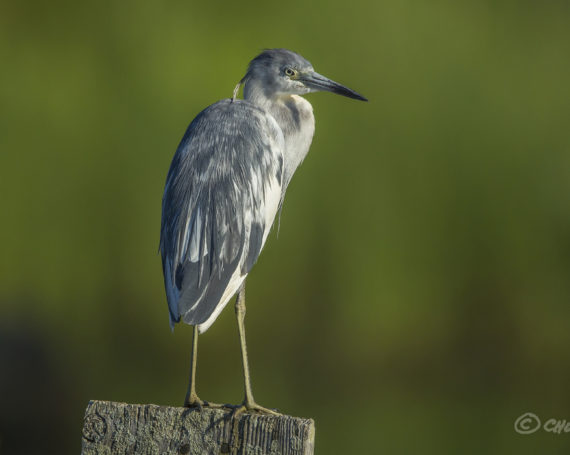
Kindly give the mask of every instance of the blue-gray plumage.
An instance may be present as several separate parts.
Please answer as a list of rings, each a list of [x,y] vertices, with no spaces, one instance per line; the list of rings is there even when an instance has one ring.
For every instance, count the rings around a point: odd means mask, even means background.
[[[294,52],[284,49],[271,49],[263,52],[251,61],[246,74],[235,89],[233,98],[220,101],[203,110],[190,124],[176,152],[168,173],[163,200],[160,246],[171,327],[181,319],[203,331],[207,330],[233,295],[238,292],[236,311],[245,306],[243,295],[245,278],[258,258],[284,197],[292,176],[308,152],[314,131],[314,119],[311,104],[299,95],[325,90],[360,100],[366,99],[353,91],[316,73],[308,61]],[[246,371],[246,408],[257,409],[250,392],[248,399],[249,377]],[[247,356],[245,352],[245,337],[241,335],[240,317],[238,313],[244,367],[247,371]],[[201,404],[194,392],[189,389],[186,405]],[[244,100],[235,99],[241,83],[244,87]],[[195,370],[195,345],[192,364]],[[192,373],[190,389],[194,382]]]
[[[215,311],[234,274],[243,277],[248,273],[261,251],[264,235],[269,229],[264,210],[273,185],[276,190],[282,182],[284,137],[277,124],[259,107],[241,100],[223,100],[205,109],[190,125],[173,160],[168,176],[163,203],[163,222],[161,246],[171,326],[182,318],[187,324],[204,324]],[[242,281],[232,284],[231,296],[226,294],[223,304],[233,296]]]

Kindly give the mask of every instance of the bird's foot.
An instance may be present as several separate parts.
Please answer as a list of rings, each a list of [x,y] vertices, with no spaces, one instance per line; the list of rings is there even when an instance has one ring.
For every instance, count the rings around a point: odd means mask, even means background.
[[[283,415],[276,409],[270,409],[259,405],[252,400],[243,400],[245,401],[238,405],[228,405],[230,404],[223,405],[224,408],[232,410],[232,416],[235,417],[242,413],[256,413],[276,416]]]
[[[200,412],[205,406],[209,406],[209,403],[200,399],[196,394],[192,394],[188,396],[187,396],[184,402],[184,407],[189,408],[197,408]]]
[[[208,401],[202,400],[196,395],[195,395],[186,399],[184,403],[184,407],[189,408],[193,408],[197,409],[201,412],[204,408],[217,409],[223,409],[228,407],[230,405],[221,404]]]

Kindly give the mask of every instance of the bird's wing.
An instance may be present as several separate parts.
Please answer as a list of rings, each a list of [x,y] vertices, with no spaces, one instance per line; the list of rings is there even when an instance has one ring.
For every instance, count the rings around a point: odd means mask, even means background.
[[[182,318],[185,323],[200,325],[201,332],[206,330],[239,287],[259,256],[276,214],[281,196],[284,140],[282,132],[273,118],[261,109],[248,102],[224,100],[213,105],[201,112],[189,126],[175,154],[168,174],[163,200],[160,249],[162,257],[165,284],[170,313],[171,327]]]

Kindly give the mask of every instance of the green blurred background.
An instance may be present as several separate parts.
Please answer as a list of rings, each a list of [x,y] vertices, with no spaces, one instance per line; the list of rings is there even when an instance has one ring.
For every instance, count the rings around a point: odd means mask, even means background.
[[[79,453],[83,413],[89,399],[181,405],[186,389],[192,328],[180,325],[170,333],[158,247],[162,190],[171,158],[190,120],[207,105],[230,95],[250,59],[265,47],[287,47],[302,53],[318,71],[368,96],[367,104],[324,93],[309,95],[318,123],[311,151],[289,188],[277,239],[274,231],[249,279],[247,325],[255,396],[261,404],[316,419],[316,453],[442,454],[569,453],[570,434],[516,434],[514,420],[528,410],[543,418],[570,419],[570,7],[568,2],[415,0],[283,2],[129,2],[1,2],[0,7],[0,173],[2,255],[0,261],[0,452],[8,454],[68,454]],[[203,399],[236,403],[242,399],[241,366],[233,310],[229,307],[200,341],[197,390]]]

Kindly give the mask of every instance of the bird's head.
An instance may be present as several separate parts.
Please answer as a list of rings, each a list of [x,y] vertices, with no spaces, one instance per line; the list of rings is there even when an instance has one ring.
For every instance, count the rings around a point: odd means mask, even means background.
[[[286,95],[303,95],[311,92],[322,91],[327,91],[358,100],[367,101],[364,97],[352,90],[315,72],[310,62],[298,54],[286,49],[270,49],[264,51],[251,61],[246,74],[241,82],[244,86],[244,98],[251,99],[262,97],[268,99]]]

